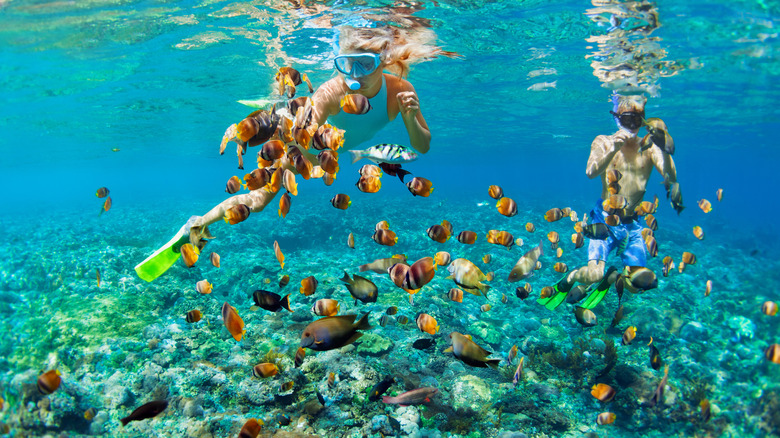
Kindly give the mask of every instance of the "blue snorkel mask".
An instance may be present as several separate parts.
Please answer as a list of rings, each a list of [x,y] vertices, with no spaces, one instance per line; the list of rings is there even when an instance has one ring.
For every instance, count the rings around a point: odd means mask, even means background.
[[[341,73],[345,75],[345,81],[350,89],[355,90],[360,89],[360,83],[356,79],[367,75],[375,71],[381,65],[381,57],[378,53],[364,52],[366,53],[345,54],[336,56],[334,60],[335,68]]]

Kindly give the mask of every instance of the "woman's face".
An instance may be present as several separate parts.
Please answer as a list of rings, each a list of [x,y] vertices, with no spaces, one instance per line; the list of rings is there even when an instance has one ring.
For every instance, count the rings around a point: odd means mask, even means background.
[[[379,54],[370,52],[350,51],[344,51],[342,54],[338,55],[334,61],[336,69],[342,74],[345,81],[351,90],[355,90],[367,88],[374,84],[381,77],[383,65]]]

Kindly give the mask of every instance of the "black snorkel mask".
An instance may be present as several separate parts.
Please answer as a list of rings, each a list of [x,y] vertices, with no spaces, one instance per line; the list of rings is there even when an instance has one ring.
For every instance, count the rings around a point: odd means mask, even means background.
[[[631,131],[637,131],[643,126],[644,122],[642,115],[638,112],[633,111],[629,111],[623,112],[619,114],[611,110],[610,112],[619,124],[623,127]]]

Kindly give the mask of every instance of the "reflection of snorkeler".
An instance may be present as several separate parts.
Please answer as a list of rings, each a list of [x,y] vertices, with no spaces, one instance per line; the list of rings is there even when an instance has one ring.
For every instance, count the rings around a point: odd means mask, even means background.
[[[412,63],[433,58],[439,55],[457,56],[438,47],[412,39],[396,28],[357,28],[346,26],[341,28],[339,44],[341,53],[335,58],[335,67],[342,74],[325,82],[315,92],[312,97],[314,104],[311,122],[320,125],[326,122],[346,131],[343,149],[350,150],[369,140],[389,122],[393,120],[400,114],[408,133],[410,145],[419,152],[425,153],[429,150],[431,134],[420,109],[419,99],[412,84],[404,79]],[[241,204],[248,206],[251,212],[261,212],[277,193],[262,188],[231,197],[214,207],[202,217],[192,217],[173,240],[136,267],[139,276],[150,282],[168,269],[178,257],[178,248],[186,242],[191,230],[197,234],[207,232],[207,226],[222,219],[231,207]],[[368,98],[373,109],[362,115],[349,114],[341,110],[340,103],[342,97],[354,93],[362,94]],[[295,172],[295,168],[285,156],[282,160],[283,167]],[[301,148],[301,152],[311,161],[316,162],[317,158]],[[383,73],[385,69],[396,75]]]
[[[561,304],[575,283],[591,284],[599,282],[594,291],[581,305],[586,308],[593,308],[601,301],[619,273],[612,266],[605,276],[605,263],[610,252],[616,248],[625,266],[646,266],[646,250],[635,208],[642,202],[653,167],[672,182],[676,182],[676,170],[672,157],[657,146],[640,151],[640,138],[636,135],[643,124],[645,97],[620,96],[613,114],[621,129],[611,136],[600,135],[593,141],[586,171],[588,178],[601,177],[602,185],[601,198],[589,215],[592,223],[604,224],[607,217],[603,201],[613,196],[622,196],[625,200],[619,212],[620,224],[608,227],[609,235],[604,239],[590,239],[588,250],[588,264],[572,271],[554,286],[558,294],[537,301],[552,310]],[[617,169],[621,175],[618,190],[608,184],[607,172]]]

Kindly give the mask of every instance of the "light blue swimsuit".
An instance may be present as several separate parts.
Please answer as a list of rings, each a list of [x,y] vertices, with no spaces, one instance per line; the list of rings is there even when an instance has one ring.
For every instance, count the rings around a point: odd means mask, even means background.
[[[363,143],[373,138],[376,133],[389,123],[389,117],[387,111],[387,90],[385,77],[383,73],[382,78],[382,86],[378,92],[374,97],[369,99],[372,109],[365,114],[360,115],[350,114],[343,111],[328,117],[328,123],[338,128],[346,131],[344,135],[345,141],[343,147],[347,150],[353,149]]]

